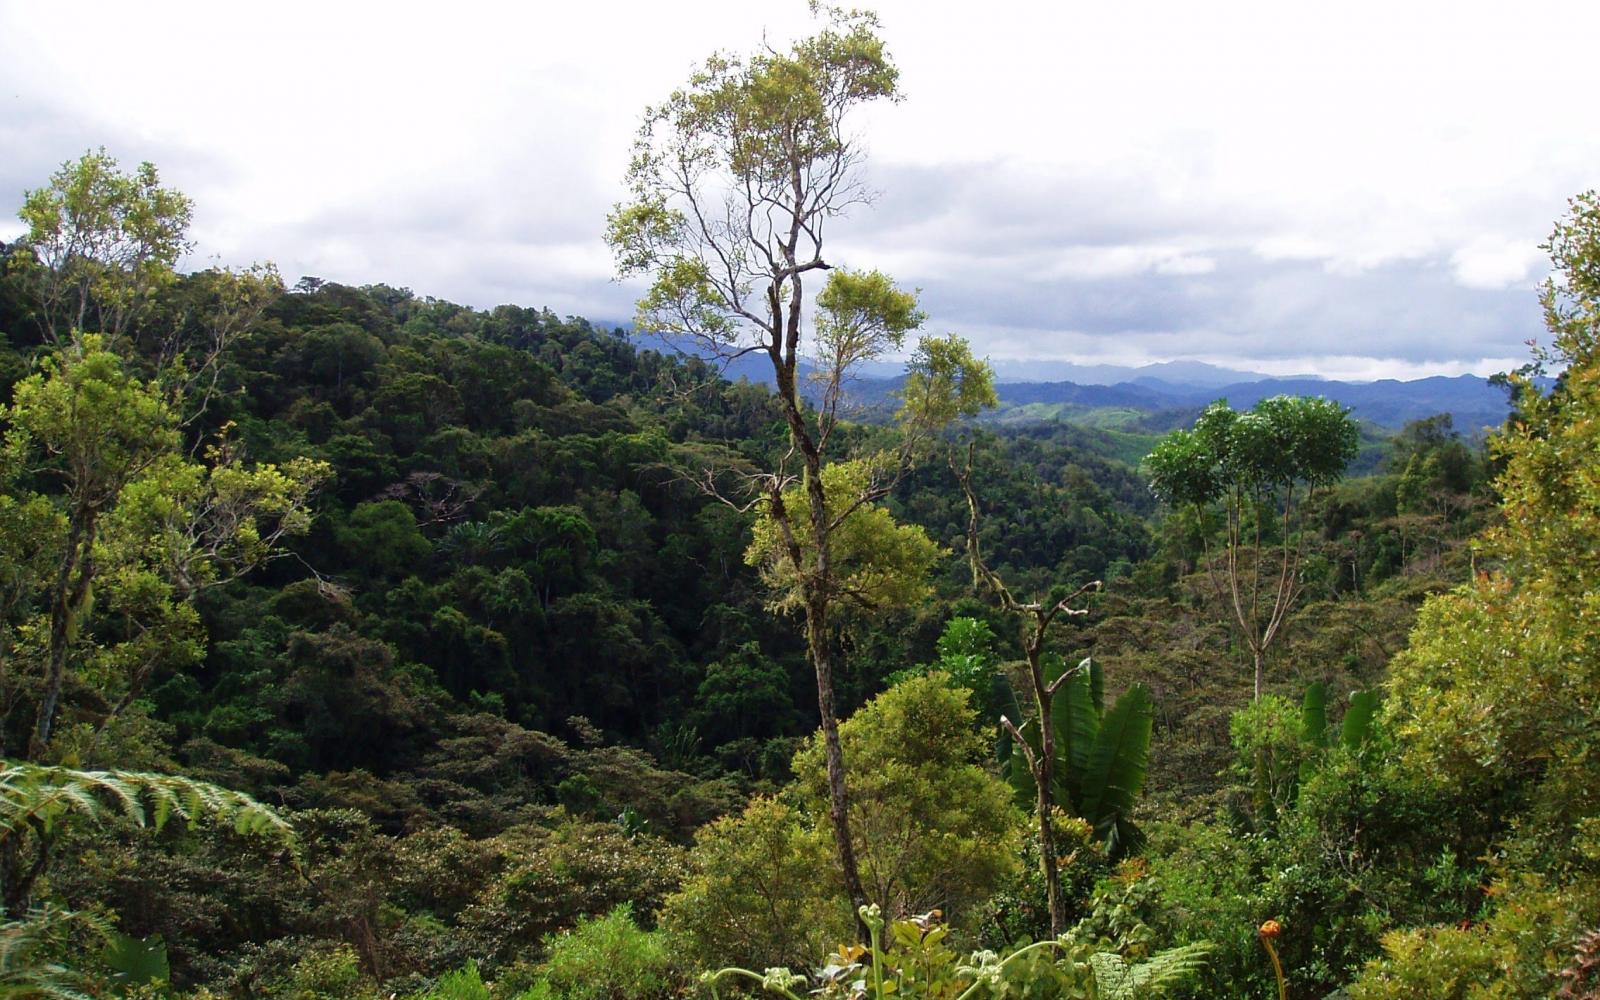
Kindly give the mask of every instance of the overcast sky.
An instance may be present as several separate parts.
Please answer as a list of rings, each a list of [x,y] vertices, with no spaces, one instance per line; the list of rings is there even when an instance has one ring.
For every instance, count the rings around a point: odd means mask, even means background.
[[[1191,358],[1265,371],[1359,377],[1500,371],[1526,360],[1525,340],[1542,334],[1534,285],[1546,274],[1540,244],[1572,194],[1600,185],[1600,72],[1589,49],[1600,34],[1600,2],[1559,2],[1084,2],[940,4],[895,0],[877,5],[907,99],[871,110],[856,122],[870,149],[869,181],[882,195],[829,237],[835,263],[884,269],[922,291],[934,330],[963,332],[991,357],[1134,363]],[[100,144],[129,167],[147,158],[196,202],[196,265],[274,260],[289,281],[305,274],[355,284],[379,281],[478,307],[511,302],[616,322],[628,317],[637,287],[616,284],[601,234],[642,108],[665,97],[708,52],[794,37],[809,25],[803,2],[427,4],[55,4],[0,0],[0,238],[14,238],[20,197],[62,162]]]

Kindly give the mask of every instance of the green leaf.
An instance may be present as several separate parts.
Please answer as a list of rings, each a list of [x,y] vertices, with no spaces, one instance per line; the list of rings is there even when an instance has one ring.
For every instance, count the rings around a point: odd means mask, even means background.
[[[1036,795],[1036,785],[1022,745],[1010,739],[1008,734],[1008,742],[1011,747],[1010,756],[1002,770],[1002,778],[1012,786],[1017,804],[1025,808],[1032,808]],[[1019,727],[1025,740],[1038,752],[1039,743],[1038,728],[1035,722],[1031,721]]]
[[[107,946],[102,954],[102,960],[113,972],[112,981],[121,988],[119,992],[125,993],[127,988],[155,984],[164,984],[170,980],[170,968],[165,944],[159,936],[138,939],[116,932],[108,934]]]
[[[1130,820],[1135,800],[1147,774],[1149,749],[1153,726],[1153,702],[1148,688],[1136,684],[1122,696],[1104,719],[1082,783],[1084,799],[1080,815],[1091,823],[1116,854],[1134,849],[1142,838]]]
[[[1095,707],[1091,660],[1085,658],[1056,690],[1051,705],[1055,745],[1054,778],[1058,785],[1057,803],[1064,807],[1079,808],[1084,792],[1084,773],[1088,767],[1101,726],[1100,714]],[[1042,664],[1048,682],[1052,683],[1067,670],[1061,657],[1049,655]]]
[[[1348,749],[1357,749],[1373,736],[1374,728],[1374,721],[1379,702],[1379,692],[1375,690],[1351,692],[1350,704],[1345,716],[1341,736],[1341,744]]]
[[[1327,745],[1327,718],[1326,705],[1327,691],[1325,683],[1317,682],[1307,689],[1302,706],[1301,717],[1302,738],[1308,743],[1316,747],[1325,749]]]

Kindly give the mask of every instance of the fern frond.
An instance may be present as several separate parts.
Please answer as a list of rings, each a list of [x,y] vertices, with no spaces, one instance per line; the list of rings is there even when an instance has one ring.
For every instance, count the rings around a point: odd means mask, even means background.
[[[1091,956],[1090,961],[1101,1000],[1156,1000],[1175,988],[1187,982],[1204,969],[1207,957],[1214,948],[1209,942],[1199,942],[1159,952],[1142,962],[1130,963],[1114,952],[1100,952]]]
[[[152,825],[159,830],[174,814],[192,826],[205,817],[232,824],[236,830],[292,841],[290,825],[273,810],[245,794],[178,775],[109,771],[85,771],[21,762],[5,762],[0,768],[0,842],[37,824],[48,831],[61,818],[74,813],[93,820],[110,810],[140,825]]]
[[[26,918],[0,923],[0,1000],[39,1000],[93,1000],[84,977],[76,971],[54,960],[53,955],[69,952],[74,932],[85,932],[103,938],[110,932],[108,926],[98,919],[87,914],[50,908],[32,911]]]

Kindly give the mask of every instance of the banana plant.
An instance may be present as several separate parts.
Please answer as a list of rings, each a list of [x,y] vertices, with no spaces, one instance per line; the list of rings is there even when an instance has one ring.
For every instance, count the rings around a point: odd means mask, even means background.
[[[1372,738],[1376,731],[1376,714],[1379,704],[1379,693],[1376,689],[1352,692],[1341,730],[1341,743],[1344,748],[1353,752]]]
[[[1114,857],[1138,850],[1145,838],[1132,819],[1133,806],[1147,774],[1153,723],[1153,703],[1148,687],[1134,684],[1108,711],[1105,706],[1103,669],[1091,656],[1069,670],[1060,656],[1046,655],[1042,662],[1054,695],[1048,700],[1053,732],[1050,803],[1088,821]],[[1006,756],[1001,768],[1024,806],[1039,801],[1036,762],[1045,753],[1039,720],[1035,717],[1014,731],[1003,727],[1000,742]],[[1010,704],[1016,705],[1015,692],[1010,693]]]
[[[1292,806],[1302,788],[1324,767],[1330,751],[1341,748],[1349,753],[1357,751],[1374,736],[1378,691],[1352,691],[1341,727],[1331,728],[1328,717],[1328,692],[1326,684],[1318,682],[1308,686],[1295,719],[1291,702],[1270,695],[1235,714],[1235,720],[1254,714],[1255,740],[1242,743],[1235,733],[1235,745],[1240,751],[1239,768],[1250,775],[1250,788],[1257,821],[1265,828],[1274,827],[1281,811]],[[1288,724],[1280,727],[1273,723],[1274,718]]]

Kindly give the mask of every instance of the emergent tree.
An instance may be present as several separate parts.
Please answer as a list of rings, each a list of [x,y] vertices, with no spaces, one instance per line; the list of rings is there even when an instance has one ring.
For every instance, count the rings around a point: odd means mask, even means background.
[[[816,680],[831,806],[830,817],[846,892],[857,905],[865,901],[850,833],[844,767],[834,700],[832,633],[834,604],[851,597],[835,558],[835,534],[889,492],[903,474],[918,444],[947,422],[993,401],[992,377],[958,337],[923,341],[904,391],[899,445],[840,478],[823,475],[841,418],[850,370],[900,346],[924,320],[914,297],[880,273],[833,270],[823,253],[827,224],[870,197],[860,173],[862,150],[845,129],[851,112],[870,101],[898,99],[897,74],[870,13],[830,11],[823,29],[784,52],[767,46],[747,60],[723,53],[711,57],[683,88],[646,113],[627,176],[632,195],[609,218],[608,238],[622,275],[648,274],[654,283],[638,304],[637,328],[693,344],[697,350],[727,360],[759,354],[770,360],[791,447],[765,470],[744,473],[742,497],[729,498],[709,473],[704,486],[742,507],[758,510],[774,541],[768,570],[785,581],[784,603],[802,615]],[[832,271],[817,297],[810,351],[817,356],[816,391],[809,403],[800,386],[808,277]]]
[[[1323,398],[1277,396],[1259,401],[1250,411],[1238,412],[1219,400],[1204,411],[1192,430],[1173,431],[1144,460],[1155,496],[1173,507],[1189,507],[1204,519],[1220,508],[1224,521],[1223,552],[1212,559],[1209,531],[1205,531],[1207,568],[1220,599],[1230,607],[1240,636],[1253,660],[1255,699],[1263,694],[1266,656],[1303,588],[1298,569],[1304,549],[1298,518],[1311,496],[1340,479],[1358,448],[1358,432],[1346,408]]]
[[[146,161],[132,175],[121,172],[115,159],[102,148],[60,168],[45,187],[26,192],[19,218],[27,225],[25,271],[41,332],[47,343],[59,345],[70,339],[74,331],[94,330],[115,341],[150,303],[153,293],[175,280],[175,264],[192,246],[186,235],[192,216],[192,201],[180,192],[161,186],[156,168]]]

